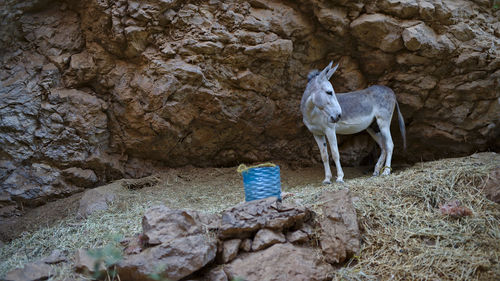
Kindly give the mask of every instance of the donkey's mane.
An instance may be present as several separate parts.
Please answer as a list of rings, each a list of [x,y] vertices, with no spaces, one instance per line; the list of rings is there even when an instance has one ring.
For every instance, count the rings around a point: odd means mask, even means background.
[[[322,72],[316,69],[315,69],[311,71],[310,71],[308,75],[307,76],[308,82],[312,80],[312,79],[317,76]]]

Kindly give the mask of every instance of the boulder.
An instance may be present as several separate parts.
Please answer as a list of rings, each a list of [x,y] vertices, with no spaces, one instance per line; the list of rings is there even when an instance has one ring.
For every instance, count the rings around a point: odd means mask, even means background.
[[[203,234],[198,234],[174,239],[144,250],[138,254],[125,256],[124,260],[117,264],[117,269],[120,276],[121,280],[128,281],[143,280],[148,281],[157,280],[153,278],[156,274],[171,281],[179,280],[202,268],[216,257],[216,241]]]
[[[232,239],[231,240],[227,240],[223,242],[222,253],[222,263],[227,263],[234,259],[237,256],[242,239]]]
[[[438,55],[443,49],[439,44],[437,36],[433,30],[424,23],[421,23],[414,26],[406,28],[403,32],[403,39],[405,47],[409,50],[414,51],[421,50],[423,55],[427,57],[433,57]]]
[[[292,231],[287,233],[286,238],[287,241],[291,243],[303,243],[308,241],[309,239],[309,238],[308,234],[301,230],[295,230],[297,231]]]
[[[323,26],[325,28],[332,31],[338,35],[343,36],[346,34],[349,24],[349,20],[347,17],[347,13],[345,9],[338,7],[332,8],[328,8],[324,7],[326,8],[315,9],[315,14],[319,21]]]
[[[301,223],[308,215],[308,211],[305,207],[297,206],[291,206],[278,202],[277,198],[271,197],[269,198],[242,203],[234,207],[227,210],[222,213],[222,223],[219,234],[220,238],[241,237],[247,237],[261,228],[267,228],[277,230],[289,227],[297,223]]]
[[[23,268],[13,270],[7,273],[4,280],[7,281],[32,281],[45,280],[49,278],[55,274],[55,270],[53,270],[51,266],[45,263],[41,262],[31,263],[25,264]]]
[[[201,234],[203,229],[200,223],[197,219],[197,214],[192,211],[178,210],[170,209],[162,205],[155,206],[147,210],[143,217],[142,222],[143,234],[148,244],[155,245],[171,241],[171,240],[188,236]]]
[[[274,280],[300,281],[311,280],[309,281],[320,280],[332,280],[330,275],[334,270],[332,266],[324,261],[317,255],[315,250],[311,248],[293,245],[288,242],[283,244],[276,244],[264,250],[241,255],[224,267],[226,273],[229,279],[242,278],[249,281]]]
[[[252,250],[254,251],[258,251],[266,248],[277,243],[282,243],[286,242],[286,240],[284,234],[279,231],[275,231],[267,229],[260,229],[256,234],[253,241],[252,246]]]
[[[342,190],[338,191],[324,191],[321,195],[319,201],[322,207],[322,217],[319,218],[320,231],[319,240],[323,254],[327,262],[332,263],[338,263],[343,261],[359,252],[360,248],[360,234],[358,226],[356,212],[352,204],[351,197],[348,190]]]
[[[350,25],[353,35],[360,41],[372,47],[378,48],[386,52],[395,52],[401,50],[403,47],[403,42],[401,38],[402,27],[397,20],[389,16],[382,14],[364,14],[352,22]]]
[[[96,175],[93,170],[87,169],[83,169],[76,167],[71,167],[73,168],[69,168],[62,171],[62,174],[66,181],[73,184],[77,186],[86,188],[93,187],[97,184],[98,180],[97,176]]]
[[[77,211],[77,217],[81,218],[85,218],[98,211],[103,211],[108,209],[109,204],[113,202],[116,198],[115,187],[111,185],[107,185],[85,191],[83,196],[79,202],[79,207]]]

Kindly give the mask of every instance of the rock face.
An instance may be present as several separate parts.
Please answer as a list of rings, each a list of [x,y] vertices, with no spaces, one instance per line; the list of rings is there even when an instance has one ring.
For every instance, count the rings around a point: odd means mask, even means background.
[[[76,1],[15,0],[0,2],[0,50],[0,194],[2,207],[20,204],[34,205],[118,178],[147,176],[154,167],[193,164],[200,166],[223,165],[277,159],[305,163],[321,160],[314,141],[300,120],[299,105],[309,69],[324,67],[330,60],[341,61],[339,71],[332,80],[337,92],[354,90],[374,84],[387,85],[395,91],[407,124],[408,154],[400,153],[400,140],[396,137],[396,158],[417,161],[499,148],[499,111],[500,47],[498,13],[488,1],[446,0],[438,1],[414,0],[340,1],[302,0],[297,3],[286,1],[206,1],[202,3],[187,1]],[[358,164],[371,159],[376,146],[366,134],[339,138],[343,164]],[[75,175],[75,169],[85,170],[85,174]]]

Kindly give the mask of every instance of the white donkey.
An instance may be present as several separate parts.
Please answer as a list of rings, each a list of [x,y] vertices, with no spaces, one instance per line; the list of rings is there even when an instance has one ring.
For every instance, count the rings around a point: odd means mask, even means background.
[[[309,73],[307,85],[301,100],[301,109],[304,124],[314,136],[320,151],[325,171],[325,178],[323,183],[330,184],[332,176],[329,163],[328,152],[325,134],[328,139],[337,171],[337,182],[343,182],[344,174],[341,167],[336,134],[354,134],[366,129],[381,148],[381,154],[376,164],[373,175],[378,176],[382,171],[382,175],[389,175],[391,171],[391,160],[394,147],[390,131],[390,127],[395,105],[398,112],[399,127],[403,138],[403,144],[406,149],[405,124],[394,93],[389,87],[377,85],[358,91],[336,94],[329,80],[338,67],[338,63],[332,70],[332,61],[323,71],[314,70]]]

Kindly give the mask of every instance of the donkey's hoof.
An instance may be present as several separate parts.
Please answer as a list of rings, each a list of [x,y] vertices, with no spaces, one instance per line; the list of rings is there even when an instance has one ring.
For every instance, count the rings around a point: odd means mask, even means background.
[[[345,184],[346,183],[342,180],[344,179],[337,179],[336,182],[341,184]]]
[[[328,185],[331,184],[331,181],[329,180],[325,180],[322,182],[324,185]]]
[[[374,172],[372,175],[372,177],[378,177],[380,174],[380,172]]]
[[[390,175],[392,171],[392,168],[390,167],[386,166],[382,168],[382,175],[385,176]]]

